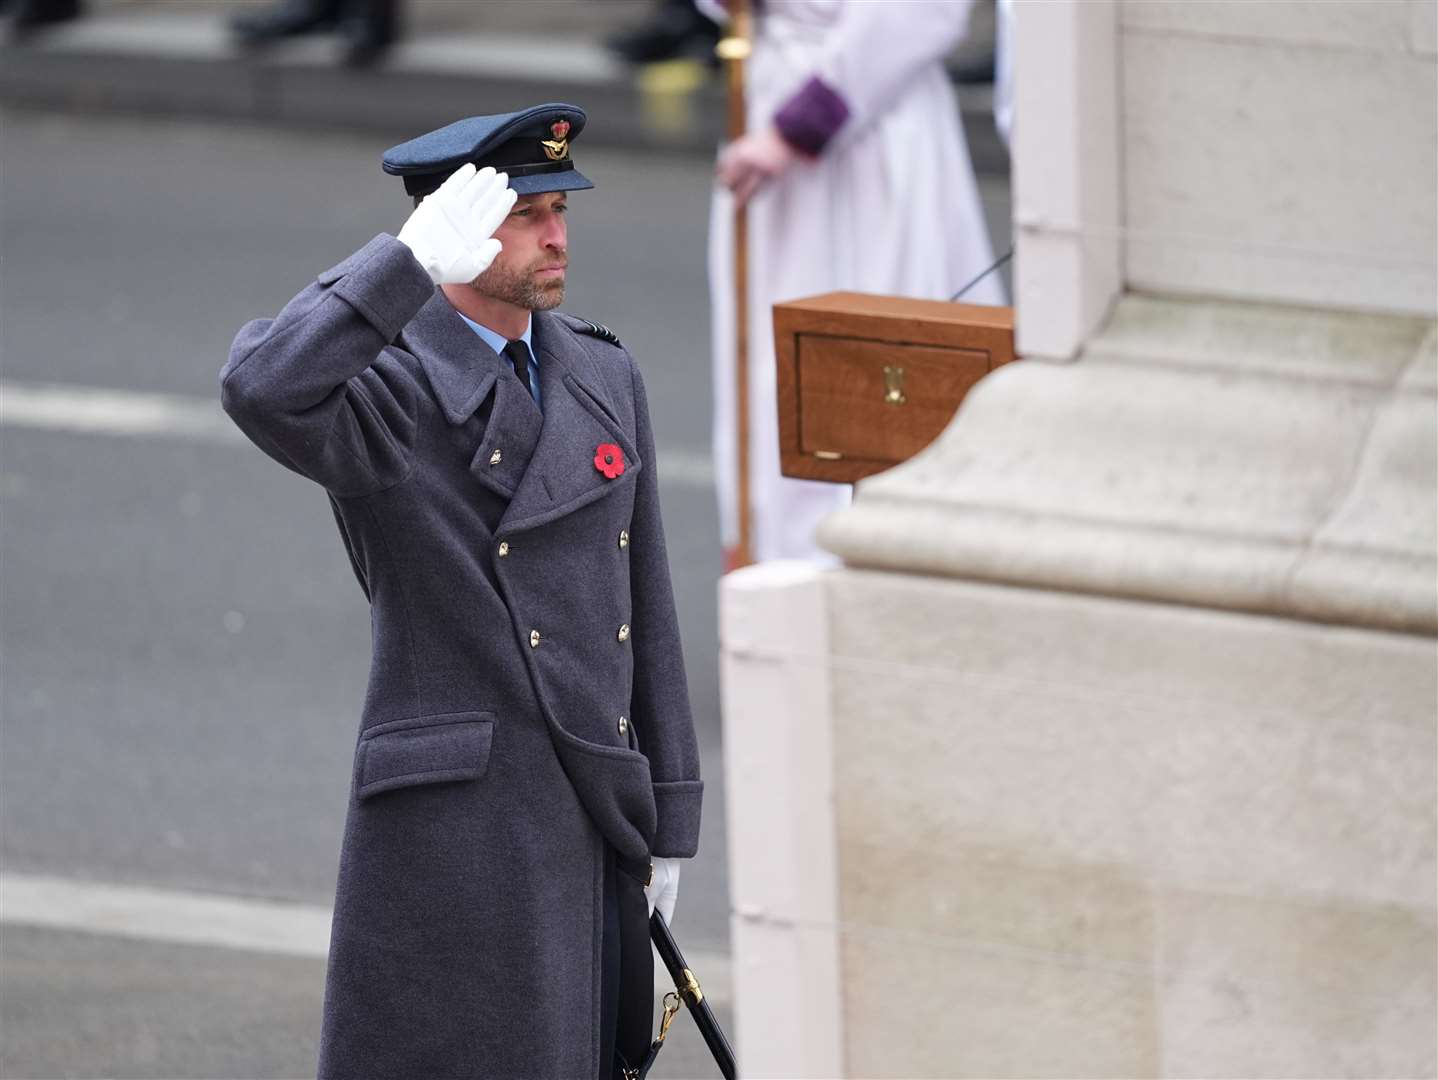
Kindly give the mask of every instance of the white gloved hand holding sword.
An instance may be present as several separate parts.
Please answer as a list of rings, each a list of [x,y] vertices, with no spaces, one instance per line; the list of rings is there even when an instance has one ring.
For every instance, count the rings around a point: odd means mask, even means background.
[[[650,883],[645,890],[651,916],[656,907],[664,917],[666,923],[672,923],[677,897],[680,872],[680,859],[656,857],[651,859],[653,869]]]

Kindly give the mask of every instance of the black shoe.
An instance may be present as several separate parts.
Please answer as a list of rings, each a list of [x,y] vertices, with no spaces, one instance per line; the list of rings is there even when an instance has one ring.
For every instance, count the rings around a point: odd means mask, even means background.
[[[949,72],[956,81],[962,84],[985,84],[994,82],[996,70],[996,54],[992,51],[960,59],[949,65]]]
[[[376,65],[385,55],[396,39],[394,35],[382,32],[377,32],[370,27],[365,28],[346,34],[346,42],[341,61],[344,66],[352,68],[364,68]]]
[[[718,26],[695,9],[691,3],[665,3],[649,20],[629,30],[612,35],[605,40],[608,48],[622,59],[632,63],[646,63],[683,57],[711,60],[720,35]]]
[[[80,0],[20,0],[15,9],[12,24],[13,31],[19,35],[32,30],[76,19],[82,14],[82,6]]]
[[[229,25],[238,43],[245,47],[258,48],[286,38],[332,28],[339,23],[342,5],[334,0],[284,0],[274,6],[255,11],[247,11],[232,17]]]
[[[370,0],[360,11],[347,17],[342,24],[345,45],[341,63],[351,68],[364,68],[376,65],[400,37],[394,4],[383,0]]]

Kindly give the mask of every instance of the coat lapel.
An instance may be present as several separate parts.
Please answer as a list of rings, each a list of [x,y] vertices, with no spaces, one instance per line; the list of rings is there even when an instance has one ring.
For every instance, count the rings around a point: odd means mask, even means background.
[[[420,362],[448,421],[452,424],[461,424],[473,414],[488,393],[499,373],[502,361],[461,318],[440,290],[436,289],[432,297],[404,329],[401,336],[404,345]]]
[[[540,437],[541,417],[539,409],[502,357],[495,353],[462,319],[438,289],[433,296],[406,327],[402,335],[405,347],[419,359],[448,423],[458,426],[468,421],[493,388],[494,399],[482,438],[468,468],[479,482],[509,500],[520,485]]]
[[[535,312],[532,337],[538,359],[543,415],[539,438],[519,485],[500,523],[500,530],[510,532],[537,527],[630,486],[643,466],[633,444],[615,418],[590,359],[576,335],[550,313]],[[623,454],[625,472],[610,480],[593,464],[598,447],[606,442],[619,446]]]

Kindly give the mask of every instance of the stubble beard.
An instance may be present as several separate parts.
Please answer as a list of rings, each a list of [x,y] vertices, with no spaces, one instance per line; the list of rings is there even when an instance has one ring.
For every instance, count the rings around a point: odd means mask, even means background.
[[[523,270],[517,270],[496,261],[470,283],[472,287],[485,296],[532,311],[543,311],[555,308],[563,302],[565,291],[564,279],[538,282],[531,276],[540,266],[552,264],[554,259],[549,257]]]

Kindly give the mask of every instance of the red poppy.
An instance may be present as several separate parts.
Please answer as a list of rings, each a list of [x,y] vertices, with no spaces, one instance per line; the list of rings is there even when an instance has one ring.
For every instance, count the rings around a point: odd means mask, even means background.
[[[606,443],[597,447],[594,459],[594,466],[608,479],[614,479],[624,472],[625,466],[621,449],[617,445]]]

